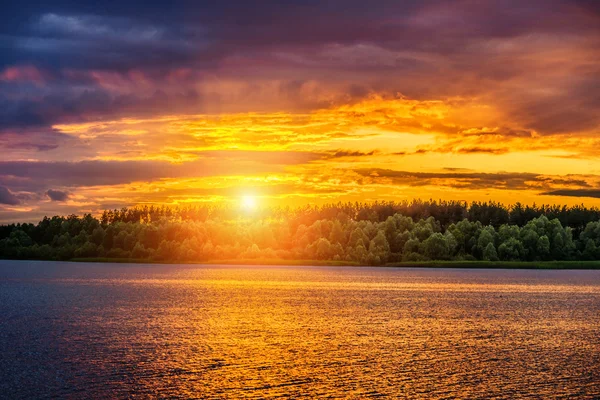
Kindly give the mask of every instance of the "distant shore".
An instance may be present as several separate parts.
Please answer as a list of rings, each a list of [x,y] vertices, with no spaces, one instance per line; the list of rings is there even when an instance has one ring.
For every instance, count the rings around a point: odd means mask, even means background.
[[[187,264],[210,265],[262,265],[285,266],[323,266],[368,267],[417,268],[462,268],[485,269],[529,269],[552,270],[600,270],[600,261],[499,261],[495,262],[487,261],[433,261],[388,263],[383,265],[373,266],[346,261],[310,260],[259,259],[246,259],[214,260],[194,262],[169,262],[140,259],[98,258],[76,258],[68,261],[72,262],[113,263],[148,264]]]

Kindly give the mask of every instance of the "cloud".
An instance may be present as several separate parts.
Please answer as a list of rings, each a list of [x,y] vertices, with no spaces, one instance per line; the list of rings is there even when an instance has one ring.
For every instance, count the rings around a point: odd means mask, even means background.
[[[548,191],[541,194],[544,194],[542,195],[557,196],[580,197],[600,198],[600,189],[562,189],[558,190]]]
[[[354,171],[361,176],[368,179],[364,184],[373,183],[403,185],[416,187],[430,185],[463,189],[494,189],[517,190],[528,190],[548,188],[555,186],[567,186],[586,187],[590,186],[585,180],[566,177],[551,177],[533,173],[500,172],[496,173],[483,173],[458,169],[444,169],[450,172],[421,172],[399,171],[387,169],[375,168],[371,169],[355,169]]]
[[[10,149],[31,150],[40,152],[53,150],[58,148],[58,144],[52,144],[32,143],[10,143],[5,147]]]
[[[0,125],[4,129],[10,128],[47,127],[61,122],[78,121],[110,117],[115,118],[130,115],[147,115],[166,114],[175,111],[197,110],[202,101],[198,94],[192,90],[168,93],[161,90],[156,90],[147,94],[125,94],[113,93],[102,88],[96,88],[82,91],[68,89],[41,96],[36,96],[12,100],[0,95]]]
[[[540,191],[594,189],[598,177],[575,175],[600,169],[594,149],[600,145],[600,63],[599,5],[591,0],[544,0],[491,2],[422,0],[364,2],[357,0],[319,2],[243,1],[214,2],[200,6],[187,0],[165,7],[136,0],[102,3],[56,0],[50,4],[42,2],[16,2],[9,13],[0,14],[0,137],[0,184],[24,204],[42,204],[48,210],[62,212],[68,204],[46,201],[48,190],[76,191],[78,200],[88,190],[145,183],[253,175],[294,171],[290,191],[313,168],[326,196],[340,187],[338,180],[348,179],[348,190],[393,190],[389,185],[448,188],[529,190],[537,195]],[[120,197],[108,199],[103,204],[124,204],[141,199],[124,190]],[[470,166],[479,171],[423,172],[445,165]],[[536,173],[480,173],[503,167]],[[334,172],[337,164],[355,163],[353,171]],[[574,175],[550,176],[557,172]],[[380,168],[358,169],[359,165]]]
[[[255,152],[235,151],[219,152],[206,152],[203,157],[193,161],[176,164],[164,161],[140,160],[117,161],[113,160],[90,160],[73,162],[49,161],[0,161],[0,183],[26,191],[34,191],[46,190],[47,186],[70,187],[87,187],[128,184],[134,182],[147,182],[170,178],[187,178],[232,175],[251,175],[282,171],[285,166],[305,163],[322,158],[319,154],[286,152]],[[52,194],[48,190],[48,196],[52,198]]]
[[[464,145],[465,140],[451,140],[441,146],[426,146],[426,148],[419,148],[412,154],[426,154],[434,152],[437,153],[471,154],[485,154],[496,155],[511,153],[511,148],[502,146],[500,147],[492,147],[495,145],[490,143],[490,147],[480,146],[475,145],[475,146]]]
[[[47,13],[40,16],[39,20],[33,26],[44,34],[61,34],[70,36],[98,38],[106,40],[107,39],[129,40],[135,42],[140,42],[156,40],[162,38],[164,33],[161,29],[151,25],[144,25],[136,24],[132,21],[126,18],[104,17],[92,15],[61,15],[53,13]]]
[[[140,20],[136,15],[112,16],[90,13],[81,13],[75,11],[67,14],[44,13],[33,18],[33,22],[29,26],[26,34],[15,35],[12,39],[13,52],[23,60],[32,60],[31,54],[45,54],[45,60],[36,60],[39,64],[49,68],[63,67],[113,69],[126,69],[152,62],[154,66],[173,66],[184,63],[190,63],[205,44],[204,36],[199,35],[198,24],[182,29],[175,22],[164,24],[153,24]]]
[[[456,150],[456,152],[466,154],[478,153],[497,154],[505,154],[511,151],[510,150],[509,148],[496,148],[474,147],[463,147],[465,148],[460,148]]]
[[[446,171],[459,172],[465,172],[469,171],[472,172],[473,170],[468,168],[454,167],[445,167],[442,169]]]
[[[432,172],[421,172],[399,171],[377,168],[372,169],[357,169],[355,172],[376,182],[386,180],[394,184],[413,186],[424,186],[431,185],[448,186],[456,188],[494,188],[523,189],[527,188],[526,181],[536,180],[538,174],[524,173],[507,173],[447,172],[438,173]]]
[[[0,116],[0,124],[47,124],[67,119],[110,118],[119,115],[135,116],[162,113],[255,111],[267,109],[297,111],[359,101],[372,94],[391,95],[398,93],[413,99],[473,98],[498,108],[503,115],[497,115],[496,125],[503,125],[499,135],[550,134],[593,131],[600,124],[596,111],[600,102],[594,89],[600,82],[599,66],[591,61],[600,56],[597,12],[589,2],[560,0],[488,4],[459,1],[450,6],[440,0],[395,2],[382,0],[375,7],[356,1],[296,4],[283,4],[269,1],[253,6],[237,1],[200,7],[176,6],[168,8],[143,6],[139,1],[126,1],[112,8],[59,2],[53,11],[41,5],[15,6],[10,18],[2,18],[6,32],[0,65],[12,87],[5,101],[9,115]],[[37,75],[48,77],[43,88],[23,90],[16,78],[36,79]],[[311,32],[305,30],[306,20],[313,20]],[[198,99],[185,98],[187,92],[196,94]],[[343,6],[345,13],[333,12]]]
[[[70,193],[66,191],[57,190],[53,189],[49,189],[46,193],[46,194],[50,200],[59,202],[63,202],[69,199],[70,195]]]
[[[573,186],[577,186],[581,188],[586,188],[593,187],[588,182],[582,179],[571,178],[567,177],[566,178],[548,177],[538,177],[539,181],[549,183],[554,185]]]
[[[11,82],[33,82],[39,84],[46,82],[40,71],[34,66],[28,65],[24,66],[14,66],[5,68],[4,70],[0,72],[0,81]]]
[[[20,200],[7,188],[3,186],[0,186],[0,204],[12,205],[16,205],[20,204]]]
[[[352,150],[344,150],[340,149],[338,150],[333,150],[328,153],[330,158],[335,158],[358,157],[366,157],[375,155],[380,153],[380,151],[378,150],[374,150],[367,152]]]
[[[321,159],[321,155],[317,153],[305,151],[263,151],[257,150],[253,151],[233,150],[209,150],[196,152],[194,153],[204,159],[227,160],[231,160],[234,162],[244,161],[253,162],[259,162],[264,165],[292,165],[303,164]]]

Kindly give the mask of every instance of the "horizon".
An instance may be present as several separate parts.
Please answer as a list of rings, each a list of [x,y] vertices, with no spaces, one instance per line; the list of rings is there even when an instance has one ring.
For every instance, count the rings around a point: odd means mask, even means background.
[[[453,201],[600,206],[600,160],[595,153],[600,143],[600,63],[600,9],[595,2],[567,0],[483,3],[469,1],[339,2],[263,2],[253,5],[238,1],[216,4],[180,1],[166,9],[157,2],[124,1],[94,5],[61,1],[14,4],[0,19],[0,152],[0,224],[41,220],[43,216],[97,214],[105,210],[140,205],[241,204],[254,208],[314,205],[341,202],[397,201],[432,198]]]
[[[134,206],[100,210],[96,213],[89,212],[51,215],[45,215],[40,219],[24,219],[16,221],[0,222],[0,226],[6,226],[18,224],[36,224],[41,222],[45,219],[60,218],[68,218],[72,216],[83,218],[88,215],[100,220],[104,214],[109,213],[133,210],[142,210],[146,208],[155,210],[166,209],[177,212],[188,209],[194,209],[198,210],[205,208],[213,212],[218,211],[232,212],[236,217],[250,220],[254,219],[271,218],[270,213],[280,211],[298,212],[306,209],[323,210],[329,208],[335,208],[339,206],[360,206],[366,209],[374,208],[376,206],[394,206],[399,207],[420,204],[427,207],[432,204],[442,205],[446,203],[463,207],[465,212],[469,211],[473,205],[496,206],[509,212],[519,206],[525,209],[532,209],[540,211],[544,209],[557,208],[568,210],[580,208],[590,211],[600,211],[600,207],[594,205],[588,206],[582,203],[572,205],[551,203],[536,203],[526,204],[518,201],[510,204],[494,201],[476,201],[414,198],[410,200],[394,201],[395,200],[383,201],[376,200],[370,202],[348,201],[314,204],[309,203],[301,205],[259,205],[254,203],[249,206],[247,198],[241,198],[236,201],[226,202],[214,202],[179,204],[172,205],[166,204],[138,204]],[[398,215],[404,215],[400,211]]]

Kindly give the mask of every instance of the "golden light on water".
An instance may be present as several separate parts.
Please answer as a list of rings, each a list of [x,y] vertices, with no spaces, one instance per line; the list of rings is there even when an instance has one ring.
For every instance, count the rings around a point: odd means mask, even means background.
[[[368,398],[377,395],[383,398],[597,398],[600,391],[597,363],[599,351],[597,329],[600,319],[600,277],[593,271],[459,270],[288,267],[256,266],[114,265],[88,264],[60,263],[60,269],[37,263],[15,265],[11,260],[0,265],[3,283],[1,315],[17,315],[26,295],[35,311],[29,319],[14,318],[3,329],[0,342],[5,350],[1,362],[13,366],[2,370],[9,378],[0,382],[17,395],[8,398],[76,397],[84,392],[91,398],[124,397],[199,398]],[[60,329],[60,336],[41,340],[6,340],[31,333],[31,324],[52,333]],[[60,379],[31,379],[30,385],[23,385],[23,371],[32,371],[30,376],[47,376],[49,367]],[[65,293],[83,293],[76,302],[65,302]],[[36,354],[36,364],[31,362],[26,353]],[[53,317],[59,311],[69,318]],[[30,276],[43,273],[44,279]]]

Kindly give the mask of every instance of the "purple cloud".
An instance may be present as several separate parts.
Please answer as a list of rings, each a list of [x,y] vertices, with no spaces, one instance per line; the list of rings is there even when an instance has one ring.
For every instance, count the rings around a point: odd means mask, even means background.
[[[12,205],[16,205],[20,204],[20,200],[7,188],[3,186],[0,186],[0,204]]]
[[[70,195],[70,193],[66,191],[57,190],[53,189],[49,189],[46,193],[46,194],[52,201],[63,202],[69,199]]]

